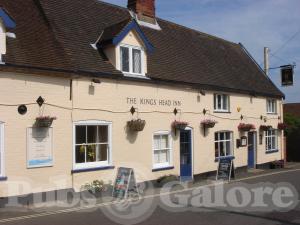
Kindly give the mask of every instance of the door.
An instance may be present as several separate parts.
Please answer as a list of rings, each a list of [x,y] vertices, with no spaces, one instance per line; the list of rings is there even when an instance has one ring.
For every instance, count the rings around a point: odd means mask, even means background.
[[[180,132],[180,173],[181,181],[188,181],[193,179],[192,172],[192,131],[190,130],[183,130],[181,131]]]
[[[256,159],[256,132],[249,132],[248,135],[248,168],[255,168],[256,161],[255,157]]]

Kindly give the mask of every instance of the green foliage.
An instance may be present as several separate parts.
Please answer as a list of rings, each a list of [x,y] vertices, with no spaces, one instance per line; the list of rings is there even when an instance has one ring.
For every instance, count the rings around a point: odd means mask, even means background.
[[[91,183],[87,183],[81,187],[83,188],[81,189],[89,191],[91,193],[99,193],[103,191],[105,186],[103,181],[96,180]]]
[[[300,130],[300,118],[292,115],[290,114],[285,114],[284,117],[284,121],[287,125],[287,127],[286,131],[287,135],[289,135]]]

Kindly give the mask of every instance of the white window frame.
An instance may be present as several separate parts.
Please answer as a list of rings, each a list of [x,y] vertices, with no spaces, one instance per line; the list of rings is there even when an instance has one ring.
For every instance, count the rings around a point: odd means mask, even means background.
[[[214,97],[213,101],[214,105],[214,112],[230,112],[230,96],[228,94],[224,94],[216,93],[212,96]],[[224,96],[226,96],[227,104],[227,109],[225,109],[223,108],[224,102]],[[221,96],[221,108],[218,108],[218,96]]]
[[[105,167],[113,166],[112,165],[112,122],[104,121],[92,120],[89,120],[85,121],[73,122],[73,168],[74,170],[89,169]],[[81,163],[76,163],[76,126],[108,126],[108,161],[102,162]]]
[[[123,72],[126,75],[140,76],[145,77],[145,64],[144,66],[145,53],[144,48],[141,47],[124,44],[120,44],[118,47],[119,57],[119,70]],[[140,50],[141,52],[141,73],[134,73],[133,70],[133,49]],[[121,47],[124,47],[129,49],[129,72],[123,71],[122,70],[122,60]]]
[[[267,114],[277,114],[277,103],[276,99],[267,99]]]
[[[4,123],[1,123],[0,121],[0,158],[1,162],[0,163],[1,163],[0,172],[0,178],[6,177],[5,176],[5,162],[4,141]]]
[[[233,144],[234,146],[233,139],[233,132],[231,131],[218,131],[213,134],[218,134],[218,139],[217,141],[214,136],[214,151],[215,151],[215,144],[218,143],[218,153],[218,157],[215,157],[215,159],[219,159],[220,158],[233,156]],[[230,142],[230,153],[229,155],[221,156],[220,155],[220,146],[219,144],[222,142]],[[220,140],[220,134],[222,133],[230,133],[230,139],[228,139]],[[225,148],[225,153],[227,152]],[[215,152],[213,153],[215,154]]]
[[[0,46],[0,48],[3,48],[3,52],[0,52],[0,64],[4,64],[3,59],[3,55],[7,54],[6,53],[6,32],[4,24],[0,18],[0,36],[1,36],[0,38],[3,38],[3,42],[1,43],[0,44],[1,45],[3,44],[4,46]]]
[[[161,169],[171,167],[173,166],[173,141],[172,136],[170,131],[156,131],[158,132],[154,132],[152,138],[152,153],[153,169]],[[165,163],[158,163],[160,164],[155,163],[155,151],[158,151],[162,149],[155,149],[154,137],[159,135],[161,136],[164,135],[168,135],[169,145],[169,162]]]
[[[265,148],[266,152],[269,152],[278,151],[278,133],[276,129],[270,129],[272,130],[265,131]],[[275,146],[272,146],[272,138],[275,138]],[[270,149],[268,148],[269,138],[270,138],[271,143],[271,147]],[[271,131],[275,133],[269,135],[269,131],[270,133]]]

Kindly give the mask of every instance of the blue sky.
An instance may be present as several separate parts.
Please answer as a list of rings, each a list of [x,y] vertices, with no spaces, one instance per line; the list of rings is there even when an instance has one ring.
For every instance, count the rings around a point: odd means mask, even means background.
[[[271,53],[276,55],[270,57],[270,66],[275,67],[295,62],[297,65],[295,72],[295,85],[292,87],[281,87],[280,82],[280,70],[271,70],[270,77],[274,82],[286,95],[286,102],[300,102],[300,0],[156,0],[157,12],[158,17],[214,35],[237,43],[241,42],[255,58],[260,65],[263,61],[263,49],[265,46],[271,48]],[[127,6],[127,0],[106,0],[104,1],[123,6]]]

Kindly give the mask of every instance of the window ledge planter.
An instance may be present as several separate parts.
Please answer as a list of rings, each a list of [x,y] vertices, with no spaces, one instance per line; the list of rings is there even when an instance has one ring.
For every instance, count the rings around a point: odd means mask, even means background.
[[[56,117],[44,116],[40,116],[42,117],[37,117],[34,125],[37,127],[43,127],[48,128],[46,127],[51,127],[51,126],[53,122],[53,121],[57,119]]]
[[[172,124],[172,128],[176,129],[183,130],[188,126],[188,123],[183,121],[177,121],[175,120]]]
[[[266,125],[261,125],[260,128],[261,131],[267,131],[272,129],[272,126]]]
[[[278,130],[282,130],[280,131],[285,130],[287,129],[287,124],[283,123],[278,123]]]
[[[130,131],[137,132],[143,131],[146,124],[146,121],[144,120],[139,119],[135,120],[132,120],[127,122],[127,125]]]
[[[179,130],[183,130],[188,126],[188,122],[180,121],[176,121],[176,120],[172,122],[172,125],[171,125],[175,132],[175,137],[176,135],[176,131]]]
[[[238,127],[238,130],[242,132],[248,132],[252,130],[255,130],[256,129],[255,125],[251,124],[240,123]]]
[[[207,128],[211,128],[215,127],[215,126],[217,122],[217,121],[209,119],[205,119],[207,120],[200,121],[202,122],[200,123],[203,128],[203,131],[205,137],[206,135],[206,130]]]
[[[201,126],[204,128],[211,128],[215,127],[215,126],[217,122],[218,121],[208,119],[206,120],[201,121]]]

